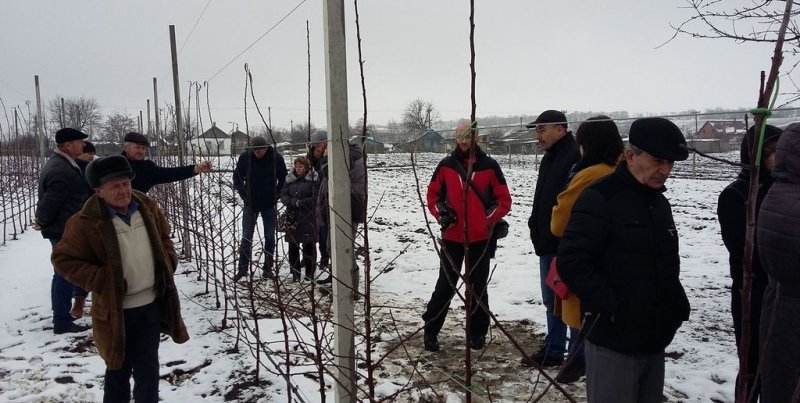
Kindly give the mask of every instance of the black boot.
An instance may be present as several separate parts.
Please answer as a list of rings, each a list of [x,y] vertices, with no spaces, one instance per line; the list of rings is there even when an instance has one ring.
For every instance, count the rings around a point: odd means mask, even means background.
[[[297,282],[301,280],[300,279],[301,273],[299,267],[296,266],[292,266],[290,270],[292,275],[292,278],[293,282]]]
[[[438,335],[431,332],[424,332],[424,348],[426,351],[435,352],[440,350],[440,345],[438,341]]]

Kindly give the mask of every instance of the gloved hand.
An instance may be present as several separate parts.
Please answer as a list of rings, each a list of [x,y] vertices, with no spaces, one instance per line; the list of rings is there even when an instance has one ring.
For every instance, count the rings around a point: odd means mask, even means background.
[[[445,230],[456,224],[457,218],[456,214],[454,210],[446,206],[439,206],[437,208],[439,212],[439,216],[438,221],[441,226],[442,230]]]

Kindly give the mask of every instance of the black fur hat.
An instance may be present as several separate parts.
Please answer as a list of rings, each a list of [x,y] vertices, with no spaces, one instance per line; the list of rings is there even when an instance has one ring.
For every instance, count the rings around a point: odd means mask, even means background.
[[[92,188],[97,188],[109,180],[120,177],[126,176],[131,179],[135,177],[134,173],[127,158],[121,155],[111,155],[113,156],[102,157],[94,160],[87,166],[85,174],[87,181]]]

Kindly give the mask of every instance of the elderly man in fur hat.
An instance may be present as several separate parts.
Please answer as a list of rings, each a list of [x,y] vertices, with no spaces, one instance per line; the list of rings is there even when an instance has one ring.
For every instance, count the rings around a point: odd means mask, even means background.
[[[158,402],[159,369],[158,352],[161,332],[170,335],[176,343],[185,343],[189,337],[181,316],[179,300],[173,276],[178,260],[170,234],[170,227],[164,214],[153,199],[140,192],[132,190],[131,183],[134,174],[126,158],[118,155],[96,159],[86,168],[86,178],[95,193],[85,204],[82,210],[68,220],[61,241],[53,251],[52,262],[61,276],[92,293],[91,315],[94,340],[99,354],[106,362],[104,402],[130,402],[130,376],[134,378],[133,398],[137,402]]]

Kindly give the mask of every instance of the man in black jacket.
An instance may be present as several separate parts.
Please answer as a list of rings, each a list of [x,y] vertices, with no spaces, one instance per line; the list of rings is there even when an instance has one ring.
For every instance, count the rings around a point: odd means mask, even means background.
[[[124,138],[123,150],[122,154],[127,157],[132,168],[135,174],[132,184],[133,189],[146,193],[155,185],[174,182],[186,179],[201,173],[209,172],[212,168],[211,161],[207,160],[197,164],[168,168],[157,166],[153,161],[145,159],[145,155],[149,147],[150,142],[143,134],[135,132],[129,132]]]
[[[239,157],[233,175],[234,186],[245,204],[243,211],[242,226],[242,237],[237,271],[233,281],[248,277],[252,254],[252,240],[257,219],[261,215],[263,225],[264,249],[265,260],[262,269],[263,276],[271,279],[274,260],[275,241],[276,203],[288,173],[283,156],[267,143],[266,139],[262,137],[254,137],[251,143],[250,150],[245,150]]]
[[[542,293],[542,299],[546,309],[547,333],[542,347],[529,357],[540,366],[559,366],[563,363],[567,344],[566,336],[567,328],[559,316],[554,315],[555,294],[545,283],[550,265],[558,250],[558,239],[551,233],[550,226],[552,210],[556,203],[557,196],[566,186],[570,169],[580,158],[577,144],[568,128],[566,116],[561,112],[554,110],[548,110],[541,113],[534,122],[526,126],[535,129],[539,145],[545,152],[539,167],[533,202],[532,212],[528,222],[531,238],[535,252],[539,259],[540,288]],[[570,335],[570,350],[577,347],[578,333],[573,331]],[[577,350],[572,362],[582,362],[582,350]],[[522,359],[522,364],[528,366],[534,365],[527,357]]]
[[[84,141],[88,136],[79,130],[68,128],[62,128],[56,132],[55,139],[58,147],[44,165],[38,181],[38,198],[33,227],[41,232],[43,237],[49,240],[53,248],[61,240],[66,222],[71,216],[80,210],[90,194],[82,173],[75,160],[83,151]],[[89,327],[75,325],[70,314],[72,297],[75,287],[54,270],[51,286],[51,302],[53,314],[53,329],[55,334],[82,332]]]
[[[575,203],[558,251],[557,269],[561,278],[581,301],[582,308],[585,313],[582,331],[585,338],[587,389],[588,402],[661,402],[664,380],[664,351],[683,322],[689,318],[689,303],[679,278],[680,264],[678,235],[673,219],[670,204],[663,194],[667,180],[675,161],[685,160],[688,156],[683,135],[677,126],[664,118],[643,118],[633,122],[630,129],[629,146],[624,153],[625,159],[612,174],[585,189]]]
[[[742,319],[743,262],[746,233],[746,214],[745,205],[748,198],[750,182],[751,153],[758,138],[755,132],[755,126],[751,126],[742,140],[740,154],[742,169],[736,180],[726,187],[719,196],[717,212],[723,241],[729,253],[730,274],[732,279],[731,296],[731,310],[737,349],[741,349]],[[748,401],[757,402],[760,395],[760,389],[756,381],[757,368],[759,361],[759,330],[763,297],[768,284],[768,277],[761,264],[756,240],[755,238],[751,264],[750,337],[748,350],[748,373],[746,379],[737,378],[737,384],[747,387],[747,396],[753,396]],[[766,125],[761,163],[759,171],[755,212],[758,212],[761,204],[773,183],[771,172],[775,164],[775,152],[778,141],[782,133],[781,129],[771,125]]]

